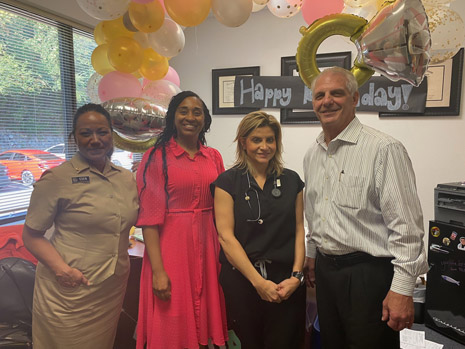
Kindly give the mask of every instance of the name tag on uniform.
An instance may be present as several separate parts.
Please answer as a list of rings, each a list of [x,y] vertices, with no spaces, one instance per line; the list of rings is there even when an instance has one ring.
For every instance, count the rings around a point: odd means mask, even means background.
[[[82,176],[78,177],[72,177],[72,182],[73,184],[80,183],[90,183],[90,179],[89,176]]]

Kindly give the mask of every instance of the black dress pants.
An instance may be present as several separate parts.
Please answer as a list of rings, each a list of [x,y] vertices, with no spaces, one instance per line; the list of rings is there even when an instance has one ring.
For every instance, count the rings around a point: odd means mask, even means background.
[[[262,300],[255,289],[245,277],[237,270],[228,265],[223,264],[219,279],[222,286],[225,298],[229,329],[233,329],[241,342],[241,349],[297,349],[302,348],[304,342],[305,328],[306,294],[305,286],[301,286],[293,293],[289,299],[280,303],[273,303]],[[268,279],[278,283],[289,277],[293,266],[284,266],[273,263],[266,266]]]
[[[318,253],[316,261],[316,290],[322,349],[396,349],[400,347],[399,340],[399,332],[392,330],[385,322],[381,321],[382,313],[382,303],[390,288],[393,275],[393,266],[391,262],[392,258],[377,258],[361,252],[341,256],[329,256]]]

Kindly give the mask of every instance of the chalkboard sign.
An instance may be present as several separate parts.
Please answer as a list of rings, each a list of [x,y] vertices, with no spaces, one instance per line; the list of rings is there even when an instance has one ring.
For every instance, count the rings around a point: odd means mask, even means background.
[[[234,88],[234,106],[240,108],[275,108],[312,109],[312,92],[302,81],[300,77],[288,76],[236,76]],[[359,88],[360,96],[357,111],[393,112],[412,113],[422,113],[425,109],[427,90],[426,78],[417,89],[407,82],[401,81],[394,82],[382,76],[375,76]]]

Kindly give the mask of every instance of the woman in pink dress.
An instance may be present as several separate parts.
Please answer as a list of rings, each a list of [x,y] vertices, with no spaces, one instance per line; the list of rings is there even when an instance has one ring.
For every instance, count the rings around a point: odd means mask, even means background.
[[[166,126],[155,145],[145,153],[138,170],[137,181],[140,200],[140,207],[137,225],[142,228],[145,244],[145,253],[142,267],[137,335],[137,348],[167,348],[171,349],[196,348],[206,346],[209,341],[218,346],[224,345],[227,338],[227,330],[223,292],[218,282],[219,264],[219,244],[213,218],[213,201],[209,186],[224,169],[222,158],[217,150],[205,146],[205,134],[211,125],[211,116],[204,102],[192,91],[183,91],[172,98],[166,116]]]

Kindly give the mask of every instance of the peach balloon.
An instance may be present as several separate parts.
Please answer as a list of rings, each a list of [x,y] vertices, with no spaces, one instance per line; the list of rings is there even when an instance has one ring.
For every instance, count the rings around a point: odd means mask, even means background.
[[[170,17],[177,23],[182,26],[189,27],[198,25],[204,21],[207,17],[210,11],[211,7],[211,0],[164,0],[164,4],[167,12]]]

